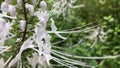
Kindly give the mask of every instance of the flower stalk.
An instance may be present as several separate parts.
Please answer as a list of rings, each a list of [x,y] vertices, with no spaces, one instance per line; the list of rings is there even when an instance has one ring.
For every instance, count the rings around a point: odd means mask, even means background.
[[[24,18],[26,22],[25,27],[25,29],[23,33],[22,41],[24,42],[27,32],[27,28],[28,20],[27,11],[25,6],[26,2],[27,1],[23,0],[23,8]]]

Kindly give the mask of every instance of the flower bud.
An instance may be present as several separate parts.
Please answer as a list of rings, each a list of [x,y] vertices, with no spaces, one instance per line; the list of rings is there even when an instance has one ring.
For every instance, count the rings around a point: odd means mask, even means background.
[[[40,6],[42,10],[46,10],[47,5],[45,1],[44,0],[40,2]]]
[[[34,14],[34,6],[27,3],[26,3],[25,7],[29,10],[30,15],[33,16]]]
[[[9,11],[11,16],[16,16],[16,7],[12,5],[9,5]]]
[[[4,1],[1,5],[1,11],[4,12],[8,12],[9,10],[9,5],[5,2]]]
[[[25,20],[21,20],[19,21],[20,27],[20,28],[23,32],[25,29],[26,21]]]

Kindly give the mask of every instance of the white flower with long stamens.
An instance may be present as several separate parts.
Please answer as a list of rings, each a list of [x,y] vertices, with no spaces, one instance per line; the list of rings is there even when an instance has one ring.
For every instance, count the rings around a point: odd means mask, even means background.
[[[0,18],[0,54],[8,50],[10,47],[4,46],[4,44],[5,40],[6,40],[14,36],[14,35],[9,32],[10,29],[12,29],[12,24],[10,23],[8,23],[4,20],[6,19]]]
[[[46,61],[48,64],[49,65],[50,65],[49,61],[52,59],[51,52],[51,45],[50,41],[51,37],[50,38],[49,34],[46,33],[46,35],[44,39],[45,41],[45,43],[44,43],[42,51],[43,51],[43,55],[45,56],[46,60]]]
[[[50,37],[45,30],[46,29],[42,29],[40,26],[36,26],[35,33],[35,38],[34,39],[38,47],[38,50],[37,51],[39,55],[39,64],[44,65],[46,61],[48,65],[50,65],[49,61],[50,61],[52,57],[50,53],[51,53],[51,46],[50,41]],[[43,41],[43,39],[44,39],[44,40]]]
[[[24,65],[28,68],[29,68],[30,64],[31,64],[32,68],[37,68],[35,67],[42,68],[47,68],[47,66],[53,66],[55,65],[50,63],[51,60],[56,62],[61,65],[59,66],[64,66],[70,68],[78,68],[78,66],[82,66],[92,68],[98,67],[78,60],[83,59],[99,59],[114,58],[119,57],[119,55],[115,56],[96,57],[91,57],[77,56],[72,54],[68,54],[64,52],[63,53],[64,49],[65,48],[57,47],[63,49],[63,51],[58,51],[61,50],[54,47],[56,46],[52,45],[51,44],[51,35],[48,33],[53,33],[63,40],[62,41],[67,39],[68,37],[67,35],[67,38],[61,35],[66,33],[70,35],[74,33],[87,32],[85,33],[89,32],[88,33],[93,31],[93,35],[92,33],[89,37],[89,39],[97,39],[98,36],[103,42],[105,33],[104,32],[101,28],[93,29],[95,26],[80,30],[82,28],[79,28],[63,30],[58,31],[57,28],[56,24],[55,26],[55,22],[52,17],[56,17],[51,15],[57,15],[58,18],[61,15],[66,16],[66,15],[71,13],[71,8],[76,8],[85,6],[83,5],[78,5],[76,6],[74,5],[77,0],[55,0],[50,11],[48,10],[47,9],[47,4],[45,0],[40,0],[42,1],[36,0],[30,0],[32,1],[26,0],[17,0],[17,4],[16,5],[12,5],[10,4],[11,0],[5,0],[1,5],[1,11],[4,13],[0,14],[0,53],[1,55],[5,55],[7,54],[3,52],[10,50],[10,52],[14,51],[14,48],[15,50],[18,49],[13,46],[17,46],[22,43],[21,47],[18,47],[19,51],[17,55],[15,53],[14,56],[16,57],[11,56],[4,64],[4,62],[1,58],[0,61],[0,66],[2,67],[3,65],[10,68],[10,67],[14,66],[18,68],[20,68],[24,67]],[[21,37],[21,34],[15,30],[16,35],[17,34],[18,34],[14,39],[17,39],[16,42],[13,40],[12,41],[16,43],[15,45],[11,46],[11,43],[9,47],[8,45],[4,46],[4,44],[6,40],[11,38],[14,35],[8,30],[12,29],[12,22],[10,23],[6,21],[10,21],[13,20],[16,22],[19,22],[20,29],[23,31],[26,31],[27,32],[23,32],[25,36]],[[21,53],[25,53],[22,51],[27,51],[25,50],[30,48],[31,50],[28,55],[23,56],[23,58],[27,58],[29,62],[27,64],[25,60],[22,60],[21,56],[24,55]],[[51,23],[50,25],[51,29],[51,31],[47,31],[47,21],[49,24],[49,19]],[[35,29],[34,27],[32,27],[29,29],[27,29],[29,27],[33,24],[35,24],[34,22],[36,22]],[[22,40],[21,42],[21,39],[25,39],[23,38],[27,39],[26,41]],[[31,1],[33,5],[29,4]],[[31,28],[33,28],[36,30],[31,30]],[[14,26],[18,26],[16,23]],[[18,7],[17,10],[16,12],[16,7]],[[29,17],[32,16],[33,16],[33,18]],[[32,57],[29,56],[32,54]],[[33,33],[31,32],[29,31],[33,31]],[[61,40],[60,42],[57,43],[61,43]],[[40,5],[40,6],[38,5],[39,3]],[[87,25],[83,26],[86,27],[86,26]],[[17,29],[17,27],[14,28]],[[13,32],[15,32],[14,31],[10,31]],[[22,10],[25,9],[27,10]],[[26,63],[22,63],[23,62],[24,62]],[[10,17],[9,15],[10,13]],[[33,23],[31,23],[32,21]],[[83,39],[82,41],[84,41]],[[56,42],[55,44],[57,44]],[[21,65],[23,64],[23,66]],[[41,8],[38,8],[39,7]],[[38,11],[35,11],[36,10]],[[27,13],[24,13],[25,12]],[[22,14],[23,13],[25,14]],[[33,26],[35,25],[32,25]],[[31,36],[33,37],[30,37]],[[54,37],[53,38],[54,40]]]

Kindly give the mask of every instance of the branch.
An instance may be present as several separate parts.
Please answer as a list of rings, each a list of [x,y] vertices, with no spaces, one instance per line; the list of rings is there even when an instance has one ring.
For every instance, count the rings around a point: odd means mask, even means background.
[[[25,29],[23,33],[22,41],[24,42],[27,32],[27,28],[28,20],[27,15],[27,11],[25,6],[26,2],[27,1],[23,0],[23,7],[24,17],[26,22],[25,27]]]

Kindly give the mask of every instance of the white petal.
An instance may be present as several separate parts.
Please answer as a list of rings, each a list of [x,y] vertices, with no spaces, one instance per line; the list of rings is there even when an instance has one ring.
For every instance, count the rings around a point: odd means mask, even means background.
[[[2,59],[0,59],[0,68],[4,68],[4,60]]]
[[[34,45],[32,44],[33,40],[32,42],[31,38],[30,38],[26,40],[23,44],[20,49],[22,51],[28,48],[34,48]]]
[[[8,12],[9,10],[9,5],[5,2],[4,1],[1,5],[1,11],[4,12]]]

